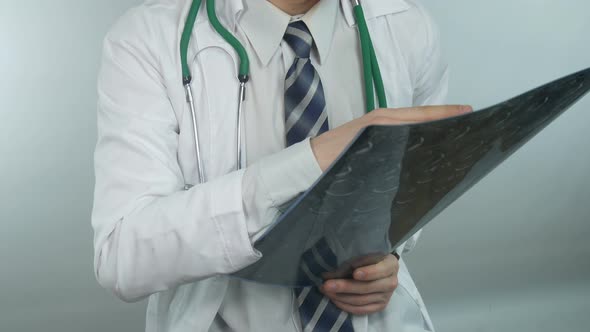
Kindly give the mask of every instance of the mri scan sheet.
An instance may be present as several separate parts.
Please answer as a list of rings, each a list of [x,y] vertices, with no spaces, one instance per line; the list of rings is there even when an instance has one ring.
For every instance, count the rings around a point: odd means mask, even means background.
[[[461,116],[428,123],[394,126],[371,126],[362,130],[326,173],[308,190],[291,203],[254,247],[264,255],[258,262],[236,273],[236,277],[263,283],[288,286],[307,286],[320,283],[322,278],[348,277],[354,268],[378,261],[401,245],[453,202],[581,98],[590,90],[590,68],[555,81],[492,107]],[[323,267],[317,279],[302,277],[319,263]],[[316,263],[306,262],[306,257],[316,257]],[[329,259],[321,258],[327,252]]]

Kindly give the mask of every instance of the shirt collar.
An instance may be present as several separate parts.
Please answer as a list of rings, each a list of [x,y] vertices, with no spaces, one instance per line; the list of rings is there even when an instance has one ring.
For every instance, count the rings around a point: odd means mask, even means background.
[[[258,57],[263,65],[267,66],[270,61],[279,48],[281,42],[288,25],[292,17],[277,8],[266,0],[244,0],[245,8],[240,20],[240,24]],[[302,19],[308,27],[312,35],[318,51],[320,63],[324,62],[328,55],[331,47],[333,38],[336,18],[338,14],[338,2],[333,0],[321,1],[302,17]]]

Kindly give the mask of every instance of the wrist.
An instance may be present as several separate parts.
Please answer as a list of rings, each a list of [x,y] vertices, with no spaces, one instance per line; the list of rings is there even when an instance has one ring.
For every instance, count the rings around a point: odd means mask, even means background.
[[[321,142],[322,138],[323,137],[319,136],[310,139],[310,146],[313,154],[322,172],[326,170],[329,165],[329,164],[324,157],[325,155],[326,154],[321,151],[322,150],[321,146],[322,146]]]

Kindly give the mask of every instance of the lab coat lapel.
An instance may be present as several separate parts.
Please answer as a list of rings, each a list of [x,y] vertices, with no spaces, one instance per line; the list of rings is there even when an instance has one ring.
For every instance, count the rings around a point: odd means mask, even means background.
[[[236,143],[237,127],[238,76],[239,58],[234,49],[214,31],[208,23],[200,23],[195,28],[195,34],[199,37],[195,38],[195,54],[192,61],[193,73],[198,73],[200,77],[194,77],[194,89],[199,89],[201,98],[197,101],[198,117],[204,119],[199,127],[205,138],[202,149],[204,156],[203,160],[207,179],[212,179],[230,172],[236,168]]]
[[[403,0],[391,0],[387,1],[379,0],[364,0],[362,4],[370,33],[382,73],[389,107],[399,108],[400,107],[408,107],[412,105],[412,90],[410,84],[403,84],[411,81],[405,68],[406,66],[402,57],[397,57],[395,61],[384,61],[390,58],[394,54],[401,54],[400,50],[396,48],[399,43],[393,40],[394,34],[389,23],[395,16],[394,14],[405,12],[411,8],[409,4]],[[356,28],[356,20],[353,13],[353,8],[350,0],[341,0],[341,6],[345,19],[350,26]]]
[[[222,49],[232,56],[237,68],[237,56],[232,48],[213,28],[208,20],[206,8],[206,1],[203,1],[191,37],[191,44],[189,50],[189,58],[194,62],[196,61],[195,57],[202,51],[211,47],[217,47]],[[224,1],[216,1],[216,11],[219,19],[223,26],[235,33],[237,26],[237,18],[243,9],[243,4],[242,0],[226,0]],[[186,17],[189,9],[191,1],[187,1],[184,17]],[[184,27],[184,19],[182,19],[179,28],[179,37]]]
[[[402,0],[391,0],[387,1],[381,0],[364,0],[362,3],[363,10],[365,14],[366,19],[370,20],[380,16],[402,12],[408,10],[410,7],[406,1]],[[350,0],[341,0],[341,6],[347,23],[351,26],[356,26],[356,20],[354,16],[353,8]]]
[[[207,17],[206,4],[204,0],[192,33],[188,57],[193,77],[193,91],[197,113],[199,136],[206,178],[209,180],[225,174],[235,169],[235,163],[236,121],[232,121],[237,117],[238,83],[237,78],[239,59],[234,49],[213,29]],[[231,31],[235,29],[237,22],[236,18],[243,8],[241,0],[216,1],[218,17],[222,24]],[[184,18],[188,12],[190,5],[190,1],[186,2]],[[196,163],[192,164],[192,153],[190,169],[196,171]],[[184,24],[179,26],[179,37],[182,32]],[[189,107],[185,105],[185,113],[190,114]],[[189,174],[197,174],[190,170]],[[185,130],[191,129],[187,126]]]

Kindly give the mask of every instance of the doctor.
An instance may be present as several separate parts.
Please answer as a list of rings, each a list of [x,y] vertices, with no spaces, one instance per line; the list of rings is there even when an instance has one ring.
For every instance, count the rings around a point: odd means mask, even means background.
[[[185,98],[178,47],[191,0],[150,0],[126,13],[106,36],[98,87],[98,140],[95,156],[96,184],[92,223],[95,233],[95,274],[100,284],[128,302],[149,297],[146,331],[172,332],[221,331],[433,331],[433,326],[420,296],[403,261],[391,255],[378,264],[357,269],[351,280],[327,280],[321,288],[303,291],[270,286],[233,279],[227,276],[257,261],[261,257],[252,245],[278,214],[278,207],[309,187],[331,163],[362,127],[374,124],[399,124],[439,119],[468,112],[471,108],[462,106],[417,107],[442,104],[447,91],[447,68],[442,59],[437,31],[421,4],[414,0],[368,0],[362,1],[390,103],[397,109],[382,109],[364,115],[363,73],[355,20],[350,0],[217,0],[216,9],[221,22],[243,44],[250,57],[251,75],[243,108],[243,165],[237,165],[236,152],[237,69],[239,62],[234,50],[213,29],[204,10],[199,11],[187,57],[192,75],[201,164],[196,163],[192,116]],[[401,255],[414,247],[416,237],[397,250]],[[205,181],[198,177],[201,166]],[[185,191],[186,184],[196,185]]]

